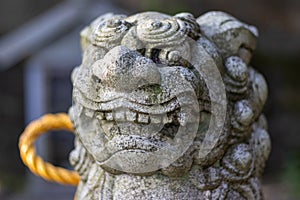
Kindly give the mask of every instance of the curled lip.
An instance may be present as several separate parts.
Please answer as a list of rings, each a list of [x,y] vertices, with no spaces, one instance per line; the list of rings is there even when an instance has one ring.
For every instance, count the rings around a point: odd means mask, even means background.
[[[120,108],[126,108],[134,110],[142,113],[157,114],[162,114],[175,110],[175,109],[180,107],[180,105],[176,102],[176,98],[173,99],[168,102],[162,104],[150,105],[144,105],[135,103],[128,100],[124,98],[119,98],[121,99],[115,99],[111,101],[103,103],[100,104],[100,109],[98,110],[105,111],[112,110]]]
[[[130,109],[134,110],[138,112],[152,114],[164,114],[172,111],[182,106],[178,102],[176,97],[173,98],[163,103],[150,105],[146,105],[138,103],[128,99],[125,97],[121,97],[104,102],[96,102],[87,98],[78,90],[74,88],[74,93],[77,93],[76,97],[77,95],[76,101],[85,107],[86,107],[93,110],[100,111],[110,111],[115,109],[124,108]]]

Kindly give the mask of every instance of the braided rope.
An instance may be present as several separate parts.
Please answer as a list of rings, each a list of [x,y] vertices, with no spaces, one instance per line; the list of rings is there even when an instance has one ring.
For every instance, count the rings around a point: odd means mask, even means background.
[[[40,156],[36,155],[36,152],[34,144],[37,138],[46,132],[52,130],[57,130],[61,129],[74,132],[73,125],[68,115],[64,113],[57,114],[47,114],[40,118],[30,123],[26,128],[20,137],[19,142],[20,156],[26,166],[35,174],[49,181],[53,181],[62,184],[72,185],[77,186],[80,180],[80,177],[77,172],[68,170],[63,168],[54,166],[51,164],[44,161]]]

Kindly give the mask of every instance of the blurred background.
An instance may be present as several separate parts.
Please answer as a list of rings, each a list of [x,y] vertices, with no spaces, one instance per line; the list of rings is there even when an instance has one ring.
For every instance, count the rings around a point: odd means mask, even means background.
[[[1,0],[0,5],[0,173],[0,199],[9,200],[32,199],[54,199],[61,200],[72,199],[75,188],[49,183],[33,175],[25,168],[20,159],[17,146],[19,136],[27,124],[32,120],[46,113],[67,112],[71,104],[71,92],[70,73],[73,68],[81,63],[81,55],[79,41],[79,33],[81,29],[97,16],[109,12],[130,14],[148,10],[159,11],[171,14],[182,12],[191,12],[197,17],[208,11],[215,10],[221,10],[229,13],[241,20],[258,27],[260,34],[258,45],[252,63],[267,79],[269,86],[269,97],[264,110],[269,122],[269,131],[272,141],[272,151],[266,167],[263,182],[263,190],[267,200],[300,199],[300,48],[300,0],[253,0],[249,1],[229,0],[225,1],[215,0],[206,1],[202,0],[116,0],[109,1],[97,0]],[[42,137],[38,142],[38,151],[47,161],[70,169],[67,156],[73,147],[73,136],[69,133],[53,133]]]

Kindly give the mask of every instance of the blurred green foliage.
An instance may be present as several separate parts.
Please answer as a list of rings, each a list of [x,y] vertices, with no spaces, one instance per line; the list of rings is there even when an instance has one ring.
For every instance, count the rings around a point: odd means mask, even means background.
[[[287,183],[291,189],[292,191],[292,195],[296,198],[300,198],[300,152],[298,152],[290,155],[288,161],[287,160],[287,165],[283,173],[282,177],[283,181]]]

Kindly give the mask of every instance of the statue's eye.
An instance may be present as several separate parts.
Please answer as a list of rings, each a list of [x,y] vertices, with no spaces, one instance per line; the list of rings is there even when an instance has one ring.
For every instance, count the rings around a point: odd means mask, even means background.
[[[162,63],[161,62],[159,58],[159,55],[161,51],[161,49],[158,49],[155,48],[151,49],[151,52],[150,57],[153,61],[154,62],[158,64]]]
[[[137,50],[140,54],[144,56],[146,51],[146,49],[144,48],[140,48],[142,49],[137,49]]]
[[[172,51],[168,52],[167,57],[168,61],[172,63],[178,63],[181,59],[180,52],[175,50],[176,51]]]
[[[92,79],[95,83],[100,84],[101,83],[101,79],[96,76],[97,75],[92,75]]]

